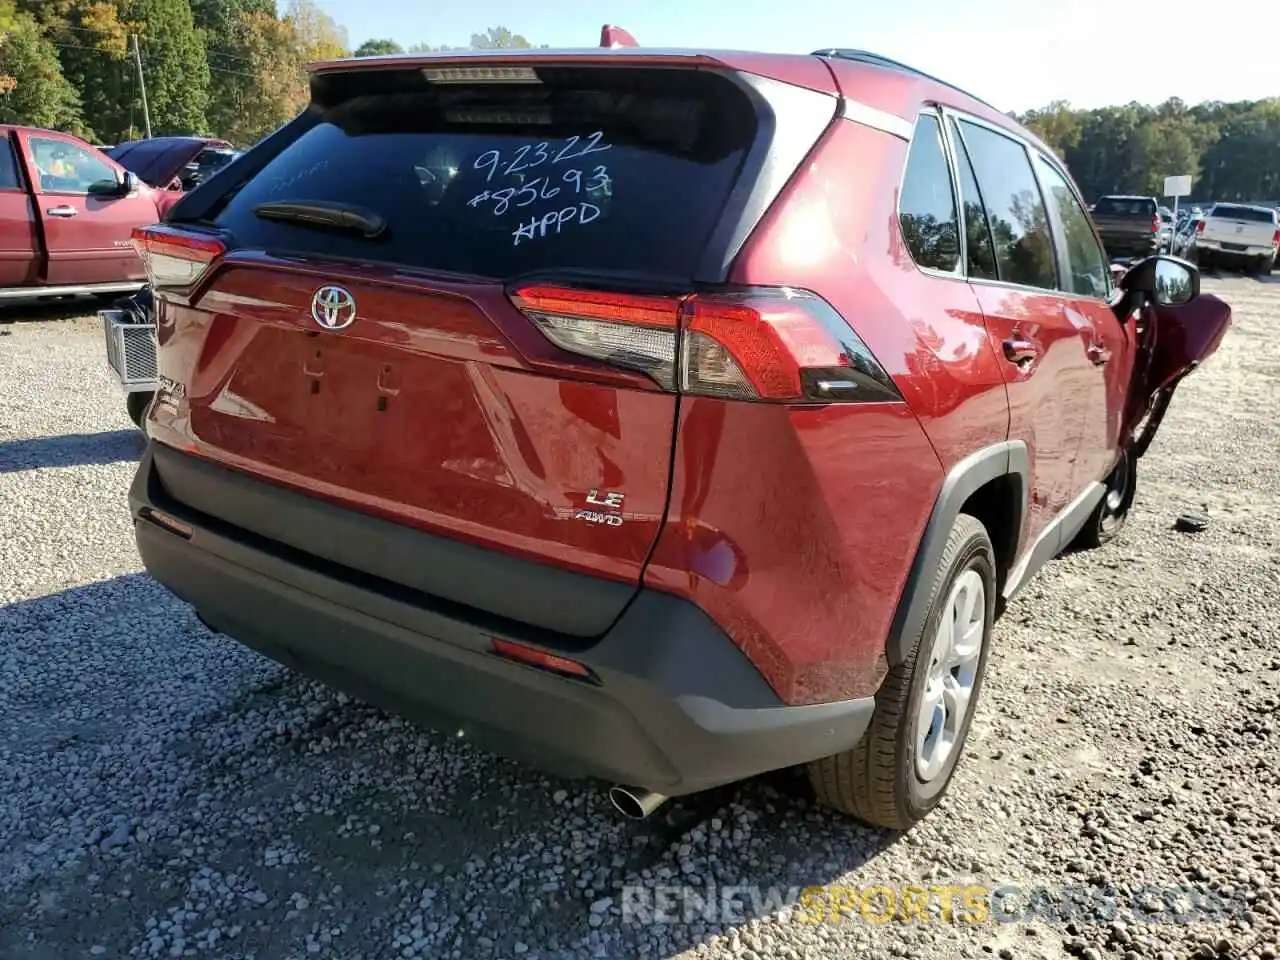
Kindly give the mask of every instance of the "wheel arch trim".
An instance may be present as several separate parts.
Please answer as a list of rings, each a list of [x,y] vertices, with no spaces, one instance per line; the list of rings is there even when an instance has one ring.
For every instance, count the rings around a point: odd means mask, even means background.
[[[899,600],[886,645],[886,656],[891,667],[905,660],[927,617],[933,581],[951,530],[963,506],[974,493],[992,481],[1006,476],[1015,479],[1012,508],[1016,530],[1020,530],[1026,513],[1030,481],[1030,458],[1026,444],[1018,439],[998,443],[976,451],[954,465],[945,477],[927,522]]]

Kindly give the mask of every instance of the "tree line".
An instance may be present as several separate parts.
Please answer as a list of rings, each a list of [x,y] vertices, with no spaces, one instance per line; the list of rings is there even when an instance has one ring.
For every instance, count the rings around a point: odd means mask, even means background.
[[[144,120],[133,42],[141,59],[153,135],[206,135],[224,138],[240,146],[250,145],[297,114],[308,101],[305,63],[345,56],[402,51],[393,40],[374,40],[352,52],[346,30],[310,0],[211,0],[0,0],[0,122],[63,130],[93,142],[114,143],[143,136]],[[526,39],[501,27],[471,36],[472,47],[530,47]],[[449,49],[424,43],[410,47],[411,52]]]
[[[135,37],[143,68],[152,129],[155,134],[206,134],[247,146],[293,117],[308,102],[305,63],[353,54],[359,56],[404,52],[392,39],[371,39],[352,52],[346,31],[311,0],[197,0],[0,0],[0,121],[65,130],[96,142],[115,142],[143,135],[143,111],[131,43]],[[1088,199],[1115,192],[1161,195],[1165,176],[1192,173],[1194,198],[1222,200],[1280,199],[1280,98],[1189,106],[1176,98],[1154,107],[1136,104],[1078,111],[1062,100],[1017,116],[1062,157]],[[528,39],[497,26],[470,38],[473,48],[530,47]],[[421,42],[407,47],[409,52],[449,49]]]
[[[1162,197],[1165,176],[1192,174],[1192,197],[1198,200],[1231,201],[1280,201],[1280,97],[1230,103],[1208,102],[1190,106],[1175,97],[1156,107],[1134,104],[1079,111],[1061,100],[1017,116],[1064,160],[1088,201],[1109,193],[1130,193]]]

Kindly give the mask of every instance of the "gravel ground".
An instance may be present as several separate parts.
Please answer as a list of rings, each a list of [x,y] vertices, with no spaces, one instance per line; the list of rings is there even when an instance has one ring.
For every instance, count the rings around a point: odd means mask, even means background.
[[[141,445],[104,363],[99,326],[91,319],[0,323],[0,894],[0,958],[155,957],[673,957],[1275,957],[1280,933],[1276,614],[1280,613],[1280,433],[1275,412],[1280,361],[1280,286],[1234,276],[1205,283],[1235,306],[1236,325],[1217,356],[1182,388],[1143,469],[1135,515],[1118,544],[1050,564],[1002,620],[970,751],[942,808],[906,837],[873,831],[814,808],[796,777],[783,773],[673,804],[643,825],[617,819],[599,787],[549,779],[446,736],[422,731],[296,676],[201,627],[189,610],[140,572],[124,498]],[[1032,922],[803,922],[804,912],[779,907],[802,886],[967,885],[1116,888],[1116,917]],[[642,890],[677,884],[744,885],[742,915],[649,924],[622,910]],[[1234,918],[1175,923],[1141,890],[1152,885],[1245,891]],[[1172,521],[1187,509],[1208,513],[1213,523],[1201,534],[1176,533]]]

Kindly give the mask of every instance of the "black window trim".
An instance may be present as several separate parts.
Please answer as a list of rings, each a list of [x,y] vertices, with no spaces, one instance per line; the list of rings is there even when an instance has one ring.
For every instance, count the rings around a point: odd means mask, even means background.
[[[1000,284],[1000,279],[976,277],[970,276],[967,244],[967,226],[965,222],[964,192],[959,167],[960,161],[952,135],[953,129],[957,137],[964,138],[958,123],[960,113],[940,105],[945,146],[955,188],[960,224],[962,260],[961,265],[962,277],[968,282],[982,282],[990,284]],[[993,236],[986,207],[976,175],[972,167],[968,144],[961,141],[970,160],[971,174],[978,192],[977,201],[983,215],[984,224],[989,238]],[[993,240],[993,267],[999,276],[999,262],[995,257]],[[1011,283],[1007,286],[1017,287],[1021,285]]]
[[[5,144],[0,150],[7,149],[14,172],[15,186],[0,186],[0,192],[29,194],[35,192],[29,190],[21,146],[16,137],[16,131],[9,129],[0,132]]]
[[[895,209],[895,223],[913,265],[923,274],[937,278],[964,281],[967,273],[965,260],[966,252],[963,224],[963,213],[955,163],[953,158],[941,108],[937,104],[925,103],[917,112],[900,172]],[[938,124],[944,160],[947,165],[953,200],[957,215],[957,225],[959,256],[956,269],[946,271],[921,265],[906,242],[901,223],[902,213],[901,206],[912,149],[915,144],[920,122],[926,116],[932,117]]]

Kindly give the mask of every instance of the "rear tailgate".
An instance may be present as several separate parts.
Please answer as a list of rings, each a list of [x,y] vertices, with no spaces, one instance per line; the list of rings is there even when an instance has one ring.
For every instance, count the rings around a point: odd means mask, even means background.
[[[474,73],[399,65],[337,72],[312,81],[316,122],[215,207],[179,206],[173,228],[225,246],[195,284],[160,294],[161,390],[150,424],[152,437],[244,474],[471,548],[629,585],[575,609],[570,595],[525,621],[579,636],[603,633],[633,595],[666,509],[677,400],[668,383],[641,371],[624,343],[603,363],[565,352],[511,298],[514,286],[587,278],[636,295],[683,290],[725,257],[724,242],[741,232],[733,208],[759,202],[758,182],[778,127],[759,96],[726,71],[542,64],[477,84]],[[201,496],[194,482],[186,498],[206,513],[360,571],[389,576],[345,523],[341,537],[236,508],[232,498]],[[380,231],[320,229],[262,214],[264,203],[341,203],[383,219]],[[494,612],[492,583],[482,589],[429,561],[390,576],[425,593]],[[827,102],[821,122],[785,148],[800,157],[831,119],[835,100]]]
[[[1202,236],[1205,240],[1218,241],[1225,249],[1273,246],[1277,229],[1276,216],[1273,211],[1240,206],[1217,205],[1206,220]]]

